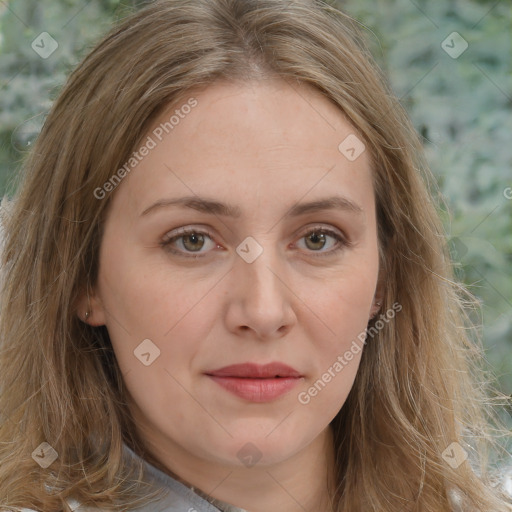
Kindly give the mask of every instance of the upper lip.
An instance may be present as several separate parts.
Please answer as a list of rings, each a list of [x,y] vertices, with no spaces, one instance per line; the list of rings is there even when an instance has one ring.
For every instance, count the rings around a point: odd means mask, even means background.
[[[216,370],[206,372],[207,375],[221,377],[250,378],[274,378],[279,377],[298,378],[302,376],[297,370],[285,364],[278,362],[271,362],[273,363],[264,364],[246,363],[230,365]]]

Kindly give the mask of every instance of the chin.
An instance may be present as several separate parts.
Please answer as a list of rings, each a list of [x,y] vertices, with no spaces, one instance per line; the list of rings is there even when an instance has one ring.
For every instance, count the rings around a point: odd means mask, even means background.
[[[232,432],[233,437],[225,440],[221,443],[215,443],[217,449],[213,455],[219,463],[230,465],[250,467],[256,466],[269,466],[283,462],[305,448],[312,441],[304,437],[294,437],[288,432],[278,432],[277,430],[256,428],[252,429],[248,428],[236,435]],[[274,422],[273,429],[279,424]],[[295,436],[299,431],[295,428]]]

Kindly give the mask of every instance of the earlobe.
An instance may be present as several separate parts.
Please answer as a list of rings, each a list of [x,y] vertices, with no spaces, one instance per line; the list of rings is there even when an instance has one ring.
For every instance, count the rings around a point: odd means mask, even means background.
[[[384,301],[384,282],[382,272],[379,272],[379,276],[375,293],[370,311],[370,315],[369,319],[373,319],[377,315],[381,309],[382,305]]]
[[[374,298],[370,312],[370,319],[373,319],[377,314],[380,311],[382,304],[381,300],[376,296]]]
[[[104,309],[101,300],[95,292],[84,292],[80,296],[77,302],[76,313],[80,320],[85,323],[92,326],[100,326],[105,325],[105,318]]]

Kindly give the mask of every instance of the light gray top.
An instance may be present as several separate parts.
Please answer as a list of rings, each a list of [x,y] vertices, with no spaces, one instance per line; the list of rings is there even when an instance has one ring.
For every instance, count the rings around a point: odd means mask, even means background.
[[[145,481],[151,484],[152,488],[165,490],[165,494],[162,498],[152,502],[144,506],[130,509],[130,512],[247,512],[247,511],[219,501],[205,495],[201,491],[193,490],[156,468],[143,459]],[[82,506],[75,500],[68,500],[69,507],[75,512],[99,512],[101,509]],[[124,444],[125,454],[128,460],[132,457],[136,460],[142,459]],[[31,509],[23,508],[19,512],[36,512]]]

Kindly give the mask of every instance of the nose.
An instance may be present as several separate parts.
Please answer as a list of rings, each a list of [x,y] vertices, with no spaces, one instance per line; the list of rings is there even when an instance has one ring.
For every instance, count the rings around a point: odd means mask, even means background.
[[[265,340],[280,338],[290,331],[297,320],[293,308],[293,299],[295,295],[288,282],[287,275],[275,252],[265,248],[259,257],[251,263],[238,256],[230,273],[226,320],[229,330],[240,336],[250,337]]]

